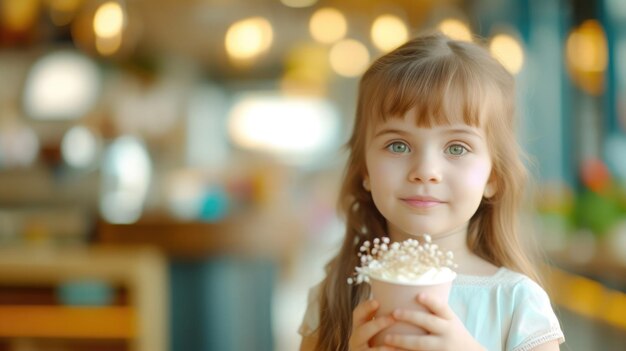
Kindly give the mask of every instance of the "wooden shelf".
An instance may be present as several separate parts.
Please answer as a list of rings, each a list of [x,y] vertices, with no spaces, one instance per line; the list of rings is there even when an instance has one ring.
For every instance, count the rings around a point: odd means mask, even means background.
[[[115,286],[123,287],[127,292],[126,305],[84,307],[60,305],[13,304],[0,306],[0,338],[18,341],[24,338],[40,338],[78,340],[124,340],[130,351],[165,351],[169,345],[168,286],[167,263],[162,254],[153,248],[139,247],[129,248],[93,247],[58,248],[48,247],[2,247],[0,251],[0,286],[37,287],[53,286],[73,280],[102,280]]]
[[[101,221],[97,225],[97,239],[100,244],[124,247],[143,246],[149,246],[156,247],[169,256],[180,258],[203,258],[214,255],[228,254],[252,257],[264,257],[281,260],[288,259],[295,247],[299,246],[299,241],[303,234],[302,228],[298,222],[281,213],[264,213],[248,212],[216,222],[204,222],[198,221],[186,222],[163,216],[154,215],[144,218],[133,224],[113,224]]]
[[[132,339],[137,336],[136,323],[136,315],[133,308],[124,306],[106,307],[76,307],[54,306],[0,306],[0,337],[10,338],[19,337],[50,338],[81,338],[104,339]]]

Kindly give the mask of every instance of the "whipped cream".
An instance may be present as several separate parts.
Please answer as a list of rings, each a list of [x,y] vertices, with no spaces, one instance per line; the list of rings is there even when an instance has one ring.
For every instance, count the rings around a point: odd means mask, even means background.
[[[359,249],[360,266],[356,267],[354,277],[348,278],[348,284],[359,284],[363,282],[370,282],[370,278],[402,285],[433,285],[451,281],[457,276],[452,268],[456,267],[453,261],[453,254],[449,251],[443,252],[436,244],[432,244],[430,235],[424,235],[424,243],[420,244],[416,239],[409,239],[403,242],[390,243],[389,237],[375,238],[372,243],[366,240]]]
[[[447,267],[437,268],[431,268],[426,269],[423,273],[418,274],[410,270],[400,269],[396,271],[391,271],[382,269],[380,270],[371,269],[369,273],[369,278],[402,285],[432,285],[439,284],[451,281],[456,277],[456,273]]]

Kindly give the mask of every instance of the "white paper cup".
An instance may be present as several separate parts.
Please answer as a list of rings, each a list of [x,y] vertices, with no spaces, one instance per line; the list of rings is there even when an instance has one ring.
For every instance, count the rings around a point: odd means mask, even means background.
[[[370,277],[370,283],[373,298],[379,302],[379,308],[375,317],[379,317],[391,315],[394,310],[401,309],[426,310],[425,307],[417,302],[417,294],[424,292],[447,301],[449,296],[454,275],[451,280],[443,283],[412,285],[400,283],[394,283]],[[379,346],[383,344],[384,337],[389,334],[404,334],[421,335],[426,334],[425,330],[412,324],[401,322],[397,322],[382,331],[373,338],[373,346]]]

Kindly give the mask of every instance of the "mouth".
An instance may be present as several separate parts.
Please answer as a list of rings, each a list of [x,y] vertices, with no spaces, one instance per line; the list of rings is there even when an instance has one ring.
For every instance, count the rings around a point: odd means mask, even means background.
[[[441,204],[445,203],[445,201],[432,197],[428,196],[415,196],[413,197],[401,198],[401,200],[411,207],[420,208],[428,208],[437,206]]]

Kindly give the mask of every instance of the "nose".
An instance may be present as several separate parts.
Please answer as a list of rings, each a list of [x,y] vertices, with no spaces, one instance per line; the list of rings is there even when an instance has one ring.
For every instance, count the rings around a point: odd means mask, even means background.
[[[442,178],[441,166],[440,162],[434,154],[433,152],[423,151],[425,152],[415,154],[412,160],[412,163],[410,171],[408,175],[410,182],[423,183],[430,183],[435,184],[440,182]]]

